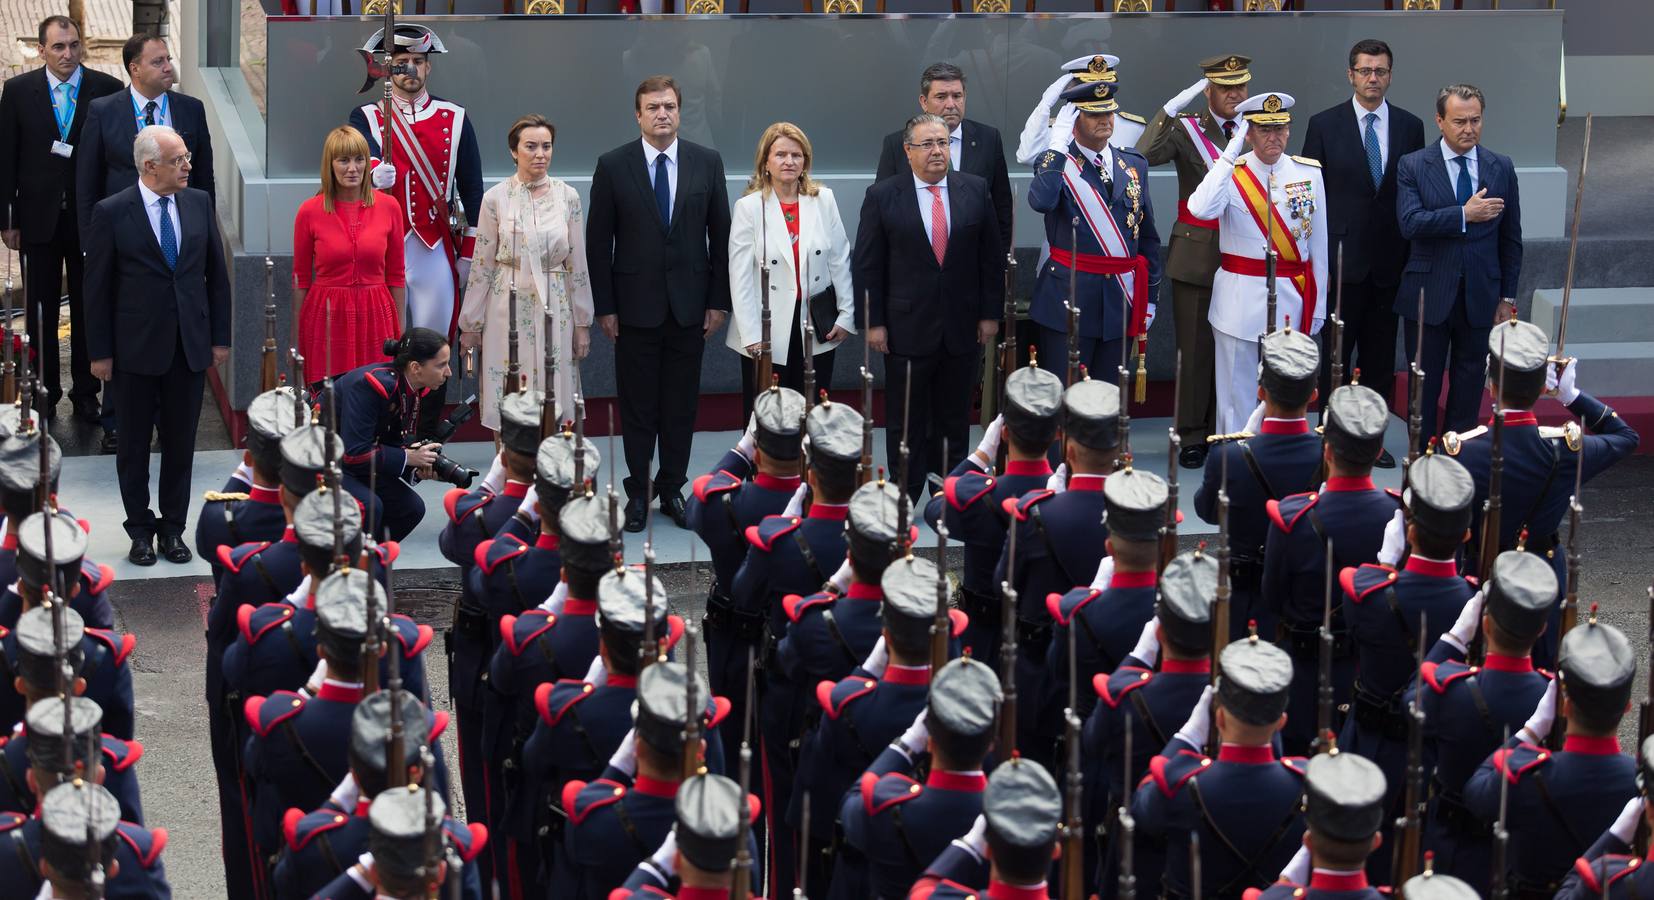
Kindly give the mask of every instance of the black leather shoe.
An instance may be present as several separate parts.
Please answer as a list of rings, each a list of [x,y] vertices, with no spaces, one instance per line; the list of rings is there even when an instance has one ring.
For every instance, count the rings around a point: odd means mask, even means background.
[[[661,511],[670,517],[676,526],[680,528],[687,528],[687,515],[685,502],[680,494],[675,493],[661,498],[659,504]]]
[[[1204,466],[1209,450],[1210,445],[1203,441],[1200,443],[1183,447],[1179,454],[1179,464],[1185,469],[1199,469]]]
[[[1395,459],[1388,450],[1383,450],[1378,458],[1375,462],[1375,467],[1385,469],[1391,469],[1395,468],[1397,464]]]
[[[116,431],[112,430],[105,430],[101,439],[100,448],[101,453],[105,455],[112,455],[116,453],[118,448],[118,436]]]
[[[176,564],[184,564],[190,562],[193,557],[191,552],[179,536],[175,535],[161,535],[158,540],[160,554],[170,562]]]
[[[97,424],[101,417],[101,408],[97,398],[89,396],[76,396],[71,398],[72,408],[74,417],[89,424]]]
[[[637,533],[642,532],[645,528],[645,524],[647,508],[645,499],[635,497],[628,499],[625,510],[625,518],[623,528],[626,532]]]
[[[128,557],[129,561],[136,565],[143,566],[153,566],[157,560],[152,538],[146,538],[133,539]]]

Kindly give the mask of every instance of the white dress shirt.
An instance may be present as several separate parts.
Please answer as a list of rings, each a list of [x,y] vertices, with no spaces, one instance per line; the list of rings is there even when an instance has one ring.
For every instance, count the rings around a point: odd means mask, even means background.
[[[1440,139],[1439,144],[1443,156],[1449,184],[1454,187],[1455,195],[1460,166],[1455,160],[1458,155],[1447,143],[1444,139]],[[1473,146],[1465,155],[1467,161],[1465,167],[1468,171],[1473,195],[1479,188],[1479,169],[1477,147]],[[1468,224],[1461,207],[1461,233],[1467,231]]]
[[[1358,98],[1352,97],[1352,105],[1354,109],[1358,130],[1358,135],[1365,148],[1366,116],[1373,113],[1377,117],[1373,124],[1379,146],[1381,169],[1386,168],[1389,160],[1388,137],[1389,108],[1387,100],[1381,101],[1379,108],[1370,111],[1361,105]]]
[[[950,133],[949,139],[950,167],[958,171],[961,167],[962,147],[962,131],[963,123],[961,119],[961,124],[953,129]]]
[[[161,242],[160,219],[161,212],[160,196],[153,191],[140,179],[137,184],[142,198],[146,214],[158,246]],[[182,235],[177,206],[177,194],[168,197],[167,211],[180,252],[182,245]]]
[[[1093,151],[1080,144],[1076,140],[1075,145],[1080,151],[1086,161],[1096,166],[1105,181],[1112,181],[1111,167],[1113,163],[1112,151],[1107,143],[1100,151]]]
[[[679,175],[678,154],[679,142],[675,139],[665,151],[659,150],[646,141],[642,141],[645,155],[646,168],[651,187],[653,189],[656,170],[656,159],[663,155],[667,158],[668,188],[668,209],[674,208]]]
[[[1238,115],[1233,118],[1224,118],[1209,109],[1209,112],[1215,123],[1219,134],[1224,134],[1224,123],[1233,123],[1235,128],[1230,131],[1230,135],[1240,127],[1240,118]]]
[[[152,100],[158,104],[154,114],[154,124],[172,127],[172,122],[170,116],[170,103],[166,91],[154,98],[147,97],[134,85],[130,90],[137,127],[141,130],[145,125],[145,112],[144,107]]]
[[[931,186],[914,174],[913,178],[920,215],[927,239],[933,234],[931,217],[933,194],[929,189]],[[940,197],[948,233],[951,237],[951,211],[947,178],[945,177],[934,186],[940,187]]]

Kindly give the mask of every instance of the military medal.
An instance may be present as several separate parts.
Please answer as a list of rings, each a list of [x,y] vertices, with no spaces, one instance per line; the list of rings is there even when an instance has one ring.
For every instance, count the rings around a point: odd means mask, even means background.
[[[1126,219],[1127,226],[1131,228],[1134,241],[1138,239],[1141,220],[1141,185],[1135,168],[1127,166],[1123,161],[1119,161],[1120,168],[1126,172],[1129,180],[1126,189],[1126,193],[1132,204],[1132,208]]]
[[[1284,188],[1289,216],[1295,223],[1291,230],[1299,240],[1307,239],[1312,230],[1312,217],[1315,207],[1315,200],[1312,182],[1308,181],[1287,183]]]

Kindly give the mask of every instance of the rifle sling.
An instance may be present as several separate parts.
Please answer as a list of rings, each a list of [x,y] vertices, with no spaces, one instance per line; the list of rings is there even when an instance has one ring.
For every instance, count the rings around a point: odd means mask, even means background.
[[[1252,449],[1246,439],[1237,442],[1243,454],[1244,460],[1254,479],[1263,490],[1268,500],[1280,500],[1279,496],[1270,483],[1257,460]]]
[[[1088,583],[1073,578],[1066,568],[1048,531],[1043,522],[1043,518],[1038,505],[1032,505],[1029,509],[1030,516],[1053,564],[1061,577],[1064,584],[1076,585]]]
[[[1269,884],[1272,879],[1259,872],[1256,865],[1277,844],[1294,822],[1298,821],[1300,811],[1297,802],[1292,804],[1287,814],[1260,847],[1258,852],[1250,855],[1242,851],[1219,826],[1206,803],[1198,786],[1199,779],[1197,775],[1188,781],[1191,793],[1209,830],[1218,838],[1220,843],[1244,869],[1215,892],[1214,896],[1230,896],[1236,894],[1238,888],[1247,885]]]
[[[841,631],[830,609],[822,611],[822,617],[830,635],[843,653],[853,669],[860,662]]]
[[[801,556],[808,567],[815,585],[824,585],[828,582],[827,576],[823,574],[816,557],[808,541],[804,536],[802,526],[791,532],[792,536]]]
[[[1168,742],[1163,730],[1155,719],[1146,701],[1142,696],[1142,691],[1132,691],[1127,696],[1131,701],[1139,719],[1149,728],[1153,742],[1152,746],[1165,746]]]
[[[1547,497],[1559,470],[1560,454],[1558,447],[1558,438],[1547,441],[1551,451],[1551,464],[1545,482],[1521,520],[1516,533],[1519,535],[1529,527],[1529,523]]]
[[[291,719],[287,719],[281,723],[290,743],[322,783],[337,785],[338,777],[329,774],[325,767],[320,764],[304,745]]]
[[[1544,806],[1555,821],[1560,825],[1563,832],[1572,844],[1569,855],[1577,858],[1588,845],[1581,839],[1551,794],[1542,773],[1536,771],[1533,776],[1533,782]]]
[[[645,846],[630,815],[626,812],[624,797],[622,800],[613,804],[617,821],[618,821],[627,835],[634,847],[643,859],[648,859],[654,851]]]

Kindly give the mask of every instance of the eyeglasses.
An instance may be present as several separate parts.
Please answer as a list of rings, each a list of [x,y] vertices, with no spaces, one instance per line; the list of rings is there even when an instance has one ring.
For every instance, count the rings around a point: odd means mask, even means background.
[[[1388,77],[1392,70],[1388,68],[1379,68],[1363,67],[1350,70],[1364,79],[1375,75],[1379,77]]]
[[[191,163],[193,158],[193,154],[187,152],[183,154],[166,161],[167,163],[176,168],[180,168],[185,165]]]
[[[915,143],[908,142],[907,146],[912,148],[919,149],[928,152],[946,148],[950,145],[950,140],[929,140],[921,142]]]

